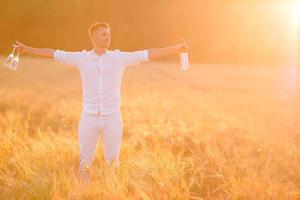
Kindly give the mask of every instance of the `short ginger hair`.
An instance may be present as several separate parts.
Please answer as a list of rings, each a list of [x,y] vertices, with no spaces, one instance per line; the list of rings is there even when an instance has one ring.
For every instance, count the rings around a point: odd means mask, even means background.
[[[91,34],[97,30],[97,29],[101,27],[108,28],[110,31],[110,27],[107,23],[103,22],[97,22],[93,24],[92,24],[89,29],[88,32],[89,32],[89,36],[91,36]]]

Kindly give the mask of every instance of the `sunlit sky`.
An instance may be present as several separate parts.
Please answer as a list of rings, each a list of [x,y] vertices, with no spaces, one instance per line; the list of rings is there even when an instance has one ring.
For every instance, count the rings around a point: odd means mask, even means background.
[[[292,52],[291,58],[294,59],[294,65],[291,65],[288,72],[288,76],[287,81],[290,86],[290,88],[293,93],[298,91],[297,90],[297,81],[299,77],[296,76],[298,76],[299,64],[299,45],[300,37],[299,39],[300,19],[300,3],[295,3],[288,5],[287,14],[289,16],[292,26],[292,31],[291,35],[293,44],[291,46],[292,49],[291,54]]]
[[[292,5],[292,10],[291,8],[292,12],[292,20],[294,24],[298,26],[300,21],[299,22],[300,14],[300,3],[296,3]]]
[[[145,4],[141,1],[135,0],[133,5],[129,4],[124,1],[78,1],[70,6],[68,0],[59,2],[61,7],[57,8],[56,0],[45,4],[33,0],[21,1],[15,4],[8,0],[4,0],[5,4],[2,8],[4,12],[0,12],[0,24],[7,29],[0,33],[0,42],[3,47],[0,52],[7,54],[10,50],[10,43],[16,39],[33,46],[44,46],[54,48],[62,48],[68,50],[74,50],[91,47],[87,35],[87,30],[91,23],[98,21],[106,21],[112,26],[112,37],[111,49],[118,48],[126,50],[134,50],[146,48],[167,46],[178,42],[183,36],[190,45],[190,58],[195,62],[229,64],[241,64],[250,65],[255,64],[282,65],[293,64],[293,60],[297,60],[297,55],[299,30],[300,4],[290,0],[233,0],[223,1],[219,0],[213,1],[206,0],[202,1],[192,0],[187,2],[178,0],[170,1],[155,1]],[[31,9],[36,6],[40,9]]]

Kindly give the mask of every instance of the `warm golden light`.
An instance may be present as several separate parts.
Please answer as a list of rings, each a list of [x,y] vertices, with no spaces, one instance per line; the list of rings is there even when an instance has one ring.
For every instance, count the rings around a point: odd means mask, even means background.
[[[117,1],[67,1],[58,0],[48,1],[25,0],[21,1],[1,0],[0,30],[0,199],[115,199],[194,199],[281,199],[300,200],[300,9],[300,0],[172,0],[149,1],[145,0]],[[92,27],[93,37],[89,33],[89,27],[97,22],[101,23]]]
[[[295,26],[299,26],[300,18],[300,3],[296,3],[298,4],[293,4],[291,9],[292,21]]]
[[[297,86],[297,82],[298,76],[297,78],[298,70],[297,66],[298,56],[298,49],[299,35],[300,15],[300,3],[295,3],[293,4],[292,4],[289,10],[289,11],[291,18],[292,27],[291,40],[291,64],[288,71],[288,81],[286,81],[290,84],[290,88],[292,92],[292,94],[296,94]]]

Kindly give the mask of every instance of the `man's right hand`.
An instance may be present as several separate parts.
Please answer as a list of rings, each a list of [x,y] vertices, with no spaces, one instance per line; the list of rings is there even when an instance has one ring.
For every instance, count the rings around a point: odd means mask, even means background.
[[[26,51],[27,46],[24,44],[16,40],[14,44],[13,45],[20,54],[27,52]]]
[[[48,48],[37,48],[28,46],[16,40],[14,44],[13,45],[20,54],[25,53],[26,53],[43,57],[49,58],[53,58],[55,50]]]

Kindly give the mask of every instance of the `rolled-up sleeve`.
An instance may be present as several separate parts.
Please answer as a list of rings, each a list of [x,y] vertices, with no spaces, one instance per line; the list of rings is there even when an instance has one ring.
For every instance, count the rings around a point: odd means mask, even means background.
[[[61,50],[57,49],[59,50],[55,50],[54,55],[54,60],[59,63],[71,65],[74,65],[78,67],[82,58],[82,51],[70,52]]]
[[[116,51],[118,54],[119,59],[122,65],[125,66],[133,65],[142,63],[150,61],[148,53],[148,50],[142,50],[130,52],[120,51],[121,50],[116,50]]]

